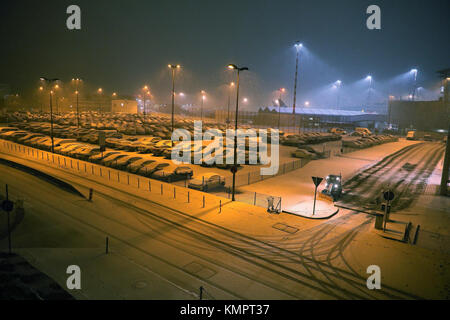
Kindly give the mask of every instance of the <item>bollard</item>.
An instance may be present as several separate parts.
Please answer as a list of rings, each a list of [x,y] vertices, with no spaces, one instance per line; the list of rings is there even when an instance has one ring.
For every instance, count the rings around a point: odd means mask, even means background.
[[[118,182],[120,182],[120,175],[118,170],[117,172]]]
[[[111,180],[111,173],[109,169],[108,172],[108,179]]]
[[[254,194],[254,205],[256,205],[256,191]]]
[[[80,171],[79,165],[79,161],[77,161],[77,170]]]
[[[163,185],[161,183],[161,195],[163,195]]]
[[[174,198],[175,200],[176,198],[176,190],[175,186],[173,190]]]
[[[219,209],[219,213],[223,212],[222,211],[222,202],[220,199]]]
[[[203,194],[203,208],[205,208],[205,197]]]
[[[140,187],[140,181],[138,176],[137,180],[138,190]]]
[[[84,166],[86,174],[87,172],[87,164],[85,162]]]
[[[91,201],[92,203],[93,194],[93,190],[91,187],[89,190],[89,196],[88,201]]]
[[[100,175],[102,178],[102,168],[100,166]]]
[[[109,252],[109,237],[106,237],[106,244],[105,244],[106,246],[105,251],[107,255]]]
[[[190,203],[190,192],[188,190],[188,203]]]
[[[149,179],[148,183],[150,193],[151,191],[151,181]]]
[[[127,175],[127,183],[129,186],[130,182],[130,177],[131,176]]]

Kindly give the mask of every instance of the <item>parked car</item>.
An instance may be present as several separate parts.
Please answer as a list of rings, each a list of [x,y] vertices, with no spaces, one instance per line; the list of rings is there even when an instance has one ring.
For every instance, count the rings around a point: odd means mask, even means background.
[[[210,190],[223,187],[225,184],[225,178],[215,173],[207,173],[202,176],[197,177],[189,181],[188,187],[190,188],[199,190],[207,192],[209,190]]]
[[[145,158],[133,162],[128,165],[127,167],[127,171],[134,173],[138,172],[141,167],[148,165],[152,163],[156,162],[156,160]]]
[[[122,170],[126,168],[129,164],[141,159],[143,158],[141,157],[130,155],[126,156],[119,159],[116,159],[116,161],[111,163],[110,167],[116,168]]]
[[[291,153],[292,157],[307,159],[317,159],[317,157],[315,154],[308,151],[304,149],[298,149]]]
[[[111,167],[113,163],[114,163],[122,158],[129,156],[128,154],[122,153],[117,153],[119,154],[114,154],[107,157],[101,160],[101,164],[102,164],[106,166]]]
[[[115,154],[119,154],[121,152],[117,151],[106,151],[106,152],[95,154],[90,156],[88,160],[95,163],[100,163],[101,160],[106,158],[107,157]]]
[[[141,167],[137,172],[138,174],[143,176],[150,177],[153,173],[154,172],[168,166],[170,166],[170,164],[165,162],[155,162],[157,161],[154,162]]]
[[[170,165],[164,167],[159,170],[154,171],[151,176],[151,178],[164,181],[171,182],[179,180],[184,180],[189,179],[193,176],[193,171],[191,167],[183,166]]]

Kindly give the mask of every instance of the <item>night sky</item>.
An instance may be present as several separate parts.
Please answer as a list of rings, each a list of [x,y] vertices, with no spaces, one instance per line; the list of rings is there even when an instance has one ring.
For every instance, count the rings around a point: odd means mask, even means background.
[[[37,1],[14,0],[1,2],[0,21],[1,46],[0,55],[0,83],[9,83],[13,91],[26,95],[37,87],[39,76],[56,77],[66,81],[79,76],[93,87],[102,87],[107,92],[115,91],[126,94],[136,94],[141,86],[148,83],[158,102],[168,102],[170,95],[170,77],[167,63],[180,63],[183,67],[177,82],[177,90],[185,92],[194,100],[197,93],[202,89],[211,94],[211,100],[220,105],[225,93],[224,84],[235,79],[225,66],[230,62],[249,67],[250,71],[242,79],[242,94],[249,97],[253,104],[268,104],[276,89],[286,87],[290,95],[285,99],[291,103],[294,76],[295,57],[294,40],[301,40],[307,51],[301,66],[299,89],[300,99],[307,98],[309,93],[338,79],[351,84],[371,73],[376,81],[385,83],[415,67],[419,69],[419,85],[432,88],[439,80],[434,71],[450,67],[450,36],[450,0],[341,0],[284,0],[270,1],[260,0],[218,1],[214,0],[170,1],[143,0]],[[82,13],[82,31],[71,31],[66,28],[66,7],[72,4],[80,5]],[[382,30],[368,30],[366,26],[366,7],[374,3],[381,7]]]

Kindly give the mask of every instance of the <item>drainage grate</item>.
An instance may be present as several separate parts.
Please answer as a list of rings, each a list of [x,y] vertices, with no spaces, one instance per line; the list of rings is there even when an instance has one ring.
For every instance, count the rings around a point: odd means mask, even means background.
[[[277,223],[271,227],[287,233],[292,234],[297,233],[299,229],[296,228],[282,223]]]

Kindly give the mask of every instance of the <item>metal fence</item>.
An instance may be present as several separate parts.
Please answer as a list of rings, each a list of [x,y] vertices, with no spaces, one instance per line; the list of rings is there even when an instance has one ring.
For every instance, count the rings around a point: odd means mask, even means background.
[[[253,184],[254,183],[269,179],[276,176],[282,175],[297,169],[304,167],[310,160],[306,159],[299,159],[281,164],[277,173],[273,175],[261,175],[261,168],[256,169],[248,172],[240,173],[238,172],[236,175],[236,187]],[[232,176],[226,176],[225,179],[225,186],[230,187],[232,184]]]

